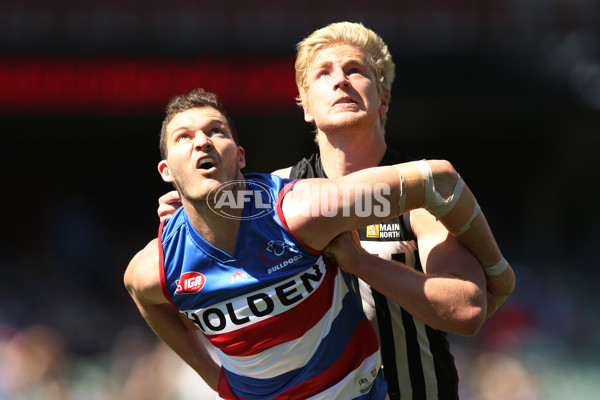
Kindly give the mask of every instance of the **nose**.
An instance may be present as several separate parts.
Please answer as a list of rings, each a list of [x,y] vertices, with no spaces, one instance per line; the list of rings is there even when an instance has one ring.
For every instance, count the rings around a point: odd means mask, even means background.
[[[200,130],[196,132],[194,140],[194,146],[197,151],[205,151],[211,148],[212,148],[212,142],[209,136],[205,135],[203,131]]]
[[[350,82],[347,75],[342,69],[337,69],[339,70],[336,70],[332,77],[332,82],[334,90],[343,87],[348,87],[350,86]]]

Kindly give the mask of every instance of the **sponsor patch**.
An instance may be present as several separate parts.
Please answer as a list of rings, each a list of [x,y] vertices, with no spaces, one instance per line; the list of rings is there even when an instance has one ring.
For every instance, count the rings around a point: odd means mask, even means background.
[[[374,224],[376,225],[370,225],[366,227],[366,237],[371,238],[379,238],[379,224]]]
[[[402,239],[402,228],[397,218],[388,221],[373,225],[370,225],[364,228],[359,228],[359,236],[361,240],[374,241],[396,241]]]
[[[270,240],[260,249],[259,256],[263,261],[272,263],[274,262],[278,262],[290,257],[290,252],[298,252],[293,244],[285,241],[279,240]]]
[[[187,294],[199,292],[204,286],[206,282],[206,278],[203,274],[196,272],[186,272],[181,275],[179,280],[176,281],[177,287],[175,291],[176,294]]]
[[[358,384],[360,393],[363,394],[369,391],[372,386],[377,375],[378,368],[373,368],[369,373],[359,377],[357,379]]]
[[[241,272],[237,270],[236,271],[231,277],[231,284],[233,284],[239,282],[248,280],[248,274],[245,272]]]

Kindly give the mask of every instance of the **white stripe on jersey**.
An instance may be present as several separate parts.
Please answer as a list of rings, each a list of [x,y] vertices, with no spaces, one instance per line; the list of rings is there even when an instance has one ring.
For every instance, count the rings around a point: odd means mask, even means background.
[[[345,377],[340,382],[315,396],[306,399],[309,400],[325,400],[348,399],[354,399],[364,394],[360,390],[359,380],[364,377],[370,380],[371,385],[375,379],[370,372],[374,370],[380,372],[381,363],[380,352],[378,351],[363,361],[360,366]]]
[[[400,392],[404,398],[405,395],[408,399],[412,398],[412,386],[410,378],[410,372],[408,367],[407,356],[406,340],[399,340],[395,337],[398,335],[405,339],[406,335],[406,332],[403,324],[401,311],[399,306],[395,303],[386,298],[387,303],[390,308],[391,323],[393,327],[395,350],[397,370],[398,381]],[[405,368],[401,366],[406,366]]]
[[[216,352],[223,364],[224,368],[237,374],[260,379],[271,378],[301,367],[305,366],[312,357],[323,339],[329,332],[332,324],[342,308],[342,302],[349,290],[344,280],[342,273],[338,271],[335,280],[332,306],[319,322],[298,339],[275,346],[257,355],[241,357],[228,356],[216,348]],[[333,274],[334,271],[327,271]]]
[[[386,301],[390,311],[390,322],[393,328],[394,344],[399,388],[403,398],[412,398],[413,392],[409,367],[405,328],[402,319],[402,312],[400,306],[387,298]],[[414,269],[416,264],[415,254],[417,247],[414,241],[366,241],[361,241],[362,247],[371,254],[376,254],[383,259],[392,260],[392,254],[404,254],[407,266]],[[375,330],[381,343],[379,328],[374,301],[370,286],[363,281],[358,279],[363,309]],[[428,342],[424,326],[417,319],[413,318],[416,325],[421,355],[428,350]],[[427,357],[421,357],[425,371],[430,373],[425,379],[433,383],[437,392],[437,383],[432,363],[431,354]],[[427,344],[427,348],[423,349],[423,337]]]
[[[426,394],[426,399],[438,399],[437,379],[435,372],[435,367],[433,361],[433,356],[431,353],[429,340],[426,333],[426,327],[424,323],[413,317],[417,333],[417,338],[419,343]]]
[[[202,321],[203,313],[213,309],[220,309],[223,315],[228,315],[227,304],[231,303],[235,311],[235,315],[238,320],[248,317],[248,322],[240,324],[227,323],[224,329],[217,331],[213,330],[205,323],[205,334],[209,335],[229,333],[256,323],[261,320],[267,319],[285,312],[294,307],[296,307],[308,298],[309,294],[302,281],[301,276],[312,271],[312,266],[285,280],[287,282],[295,281],[294,286],[287,286],[286,290],[302,296],[303,297],[292,305],[283,305],[276,293],[275,288],[281,286],[282,282],[258,290],[253,292],[241,295],[233,299],[228,299],[227,301],[215,304],[202,310],[196,312]],[[257,294],[265,294],[273,300],[274,310],[267,315],[259,317],[253,314],[248,304],[248,298]],[[319,282],[311,282],[312,286],[312,291],[316,291],[324,281],[327,272],[325,263],[323,257],[319,257],[316,263],[322,275]],[[216,326],[220,325],[218,319],[214,324]]]

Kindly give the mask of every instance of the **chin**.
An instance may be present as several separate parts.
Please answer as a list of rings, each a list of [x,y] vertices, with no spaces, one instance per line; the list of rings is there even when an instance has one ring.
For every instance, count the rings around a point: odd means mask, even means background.
[[[184,187],[178,187],[178,191],[180,192],[182,197],[192,202],[203,201],[207,199],[211,191],[219,186],[221,183],[218,181],[210,179],[202,182],[200,184],[196,183],[197,184],[184,185]]]
[[[329,129],[334,130],[346,129],[351,128],[355,128],[365,126],[367,123],[367,119],[360,116],[352,115],[354,116],[344,116],[340,118],[336,118],[329,121],[324,129],[325,130]]]

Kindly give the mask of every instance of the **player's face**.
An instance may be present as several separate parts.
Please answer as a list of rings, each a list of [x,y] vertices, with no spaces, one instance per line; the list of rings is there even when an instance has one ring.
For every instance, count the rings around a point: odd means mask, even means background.
[[[166,128],[166,134],[168,154],[167,159],[159,162],[159,171],[165,181],[174,183],[183,199],[200,199],[205,198],[209,191],[219,184],[233,180],[240,179],[241,175],[240,171],[245,165],[244,149],[235,143],[229,126],[225,117],[217,110],[211,107],[190,109],[175,115]]]
[[[327,47],[318,52],[310,66],[308,73],[307,101],[304,107],[305,118],[306,122],[314,122],[318,129],[325,132],[341,128],[361,126],[369,128],[379,123],[379,116],[387,111],[387,100],[380,98],[377,88],[376,76],[368,61],[368,56],[362,51],[350,45],[340,44]]]

